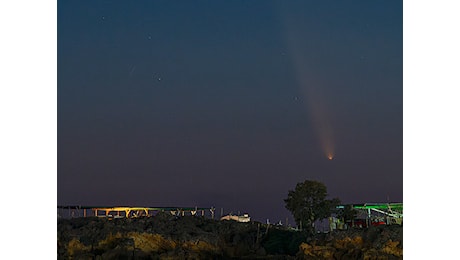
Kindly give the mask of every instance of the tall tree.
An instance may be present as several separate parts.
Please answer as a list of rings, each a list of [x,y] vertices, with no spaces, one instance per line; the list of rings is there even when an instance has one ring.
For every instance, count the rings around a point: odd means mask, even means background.
[[[328,195],[326,186],[322,183],[317,181],[307,180],[297,184],[295,190],[289,190],[287,199],[284,200],[286,204],[285,206],[292,214],[298,226],[301,225],[307,230],[313,232],[314,230],[313,222],[329,217],[332,211],[341,201],[337,198],[330,200],[325,199]]]

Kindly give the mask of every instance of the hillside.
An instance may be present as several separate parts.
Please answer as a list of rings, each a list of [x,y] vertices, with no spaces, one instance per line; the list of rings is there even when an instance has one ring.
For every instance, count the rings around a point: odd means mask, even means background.
[[[131,219],[110,219],[93,217],[68,219],[58,219],[57,232],[58,252],[58,259],[402,259],[402,226],[385,226],[334,232],[326,234],[319,234],[311,235],[277,226],[269,226],[257,222],[241,223],[230,221],[221,221],[192,216],[176,217],[165,213],[161,213],[154,217]]]

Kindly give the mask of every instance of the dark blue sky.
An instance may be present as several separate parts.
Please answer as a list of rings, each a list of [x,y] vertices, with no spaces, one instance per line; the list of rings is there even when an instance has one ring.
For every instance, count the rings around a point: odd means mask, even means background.
[[[58,204],[180,206],[213,206],[226,211],[245,211],[257,219],[284,220],[289,214],[284,208],[283,200],[296,183],[309,178],[325,183],[331,196],[340,198],[346,203],[402,201],[403,188],[402,53],[402,1],[134,1],[58,1]],[[323,132],[328,132],[335,148],[333,161],[326,159],[320,140]],[[324,131],[315,120],[315,116],[327,121],[331,131]]]

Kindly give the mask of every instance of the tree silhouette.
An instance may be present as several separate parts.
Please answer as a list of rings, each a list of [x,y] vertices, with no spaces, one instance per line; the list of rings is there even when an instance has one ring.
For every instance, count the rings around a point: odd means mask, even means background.
[[[314,230],[313,222],[329,217],[332,211],[341,201],[337,198],[330,200],[325,199],[328,196],[326,187],[322,182],[307,180],[297,184],[295,190],[289,190],[287,199],[284,200],[286,204],[285,206],[292,214],[298,226],[301,226],[312,233]]]

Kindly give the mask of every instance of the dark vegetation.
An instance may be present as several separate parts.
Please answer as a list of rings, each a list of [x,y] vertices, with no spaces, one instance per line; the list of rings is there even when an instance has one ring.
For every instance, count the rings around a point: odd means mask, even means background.
[[[64,219],[58,219],[58,259],[363,259],[367,255],[366,259],[378,259],[371,256],[378,256],[382,259],[397,259],[402,257],[402,226],[395,226],[375,227],[367,229],[355,229],[344,231],[337,231],[326,234],[312,234],[305,232],[296,231],[280,226],[268,226],[259,222],[241,223],[233,221],[223,221],[194,216],[176,217],[166,213],[160,213],[156,216],[148,218],[126,219],[113,219],[90,217],[86,218]],[[339,258],[329,258],[335,255]],[[359,258],[345,258],[351,256]]]
[[[314,232],[313,224],[318,220],[321,220],[330,216],[334,211],[336,206],[340,204],[340,199],[336,198],[332,199],[327,199],[328,194],[326,186],[323,183],[316,181],[307,180],[297,184],[294,190],[290,190],[288,193],[288,197],[284,200],[286,207],[292,214],[298,226],[310,232]]]
[[[233,221],[214,220],[198,216],[190,216],[178,217],[162,211],[153,217],[127,218],[115,219],[95,217],[67,219],[58,219],[58,259],[402,259],[402,226],[380,226],[363,229],[336,230],[329,233],[316,233],[313,226],[315,221],[329,217],[332,213],[345,220],[353,219],[357,213],[351,206],[337,210],[337,206],[340,202],[339,198],[327,199],[327,187],[320,182],[308,180],[297,184],[295,190],[289,191],[288,197],[285,201],[287,209],[291,211],[301,231],[282,226],[264,224],[257,222],[241,223]]]

